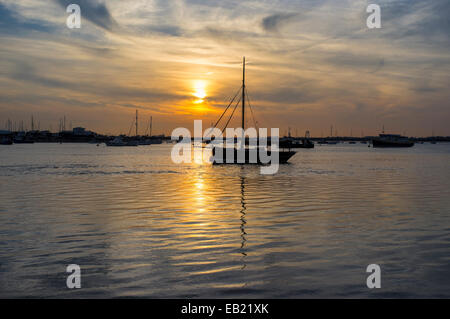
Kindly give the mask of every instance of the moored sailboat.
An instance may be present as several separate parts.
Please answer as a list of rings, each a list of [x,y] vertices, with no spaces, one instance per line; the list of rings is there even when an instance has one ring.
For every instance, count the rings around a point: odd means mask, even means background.
[[[251,146],[246,144],[251,144],[249,138],[247,143],[247,139],[242,135],[240,148],[235,147],[234,138],[233,139],[233,147],[231,151],[226,145],[213,147],[212,154],[213,164],[269,164],[262,157],[260,152],[262,147],[256,141],[256,145]],[[266,155],[271,158],[278,157],[278,163],[282,164],[287,163],[290,158],[296,154],[296,152],[290,150],[268,149],[266,150]],[[243,77],[241,91],[242,96],[241,101],[242,110],[241,125],[242,131],[245,132],[245,108],[246,96],[245,73],[245,56],[243,59]],[[226,128],[234,113],[234,110],[225,126]],[[268,143],[272,149],[272,139],[270,138]],[[227,110],[227,108],[219,119],[220,120]],[[235,108],[238,106],[238,102]],[[230,104],[233,102],[234,98]]]
[[[397,134],[380,134],[379,137],[375,137],[372,141],[373,147],[410,147],[414,146],[414,142],[413,142],[407,137],[402,136]]]
[[[138,146],[138,141],[134,140],[125,141],[121,136],[115,138],[111,141],[106,142],[106,145],[109,146],[121,147],[122,146]]]

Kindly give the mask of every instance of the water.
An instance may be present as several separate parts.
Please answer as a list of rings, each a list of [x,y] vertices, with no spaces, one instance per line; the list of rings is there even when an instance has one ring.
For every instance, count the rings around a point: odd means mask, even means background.
[[[450,144],[418,145],[410,149],[373,149],[361,144],[355,145],[317,146],[312,150],[302,150],[274,176],[260,176],[258,166],[213,166],[205,164],[174,165],[170,159],[170,145],[156,145],[133,148],[111,148],[87,144],[35,144],[0,146],[0,297],[55,297],[59,298],[102,297],[304,298],[327,297],[360,298],[385,297],[450,297]],[[366,266],[376,263],[382,267],[382,289],[371,290],[366,287]],[[74,291],[66,288],[66,267],[70,264],[80,264],[82,275],[82,288]]]

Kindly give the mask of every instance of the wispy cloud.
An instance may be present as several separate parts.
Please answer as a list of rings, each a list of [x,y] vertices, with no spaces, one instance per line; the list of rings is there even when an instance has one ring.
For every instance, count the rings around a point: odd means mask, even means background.
[[[76,2],[82,9],[83,17],[95,25],[111,32],[119,26],[111,14],[105,3],[97,0],[77,0]],[[70,4],[75,2],[72,0],[55,0],[58,4],[65,8]]]
[[[276,14],[272,14],[262,19],[262,27],[263,27],[265,31],[273,32],[275,31],[279,31],[280,27],[290,22],[290,21],[294,21],[297,16],[298,18],[299,13],[280,13]]]
[[[2,3],[0,3],[0,34],[19,35],[28,32],[38,31],[39,32],[49,32],[53,30],[52,26],[44,21],[41,21],[33,19],[28,19],[24,17],[18,12],[11,9]]]

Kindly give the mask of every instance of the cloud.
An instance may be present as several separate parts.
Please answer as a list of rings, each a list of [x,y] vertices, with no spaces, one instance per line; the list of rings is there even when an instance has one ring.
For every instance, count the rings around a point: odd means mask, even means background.
[[[273,90],[257,90],[252,92],[252,96],[257,97],[259,101],[264,101],[285,104],[295,104],[297,105],[305,103],[309,103],[314,102],[320,100],[317,90],[313,88],[305,86],[301,86],[297,87],[285,87],[277,88]]]
[[[23,34],[31,31],[46,32],[51,32],[53,29],[51,24],[39,20],[33,19],[27,19],[21,15],[17,12],[10,9],[2,3],[0,3],[0,33],[3,34],[14,35]]]
[[[184,32],[179,26],[173,25],[146,25],[144,26],[140,26],[132,28],[131,29],[129,33],[130,34],[135,31],[144,36],[152,33],[157,34],[178,37],[183,36]]]
[[[118,25],[112,16],[106,5],[102,2],[95,0],[77,0],[76,3],[80,6],[82,18],[86,19],[95,25],[99,27],[108,31],[113,31],[117,29]],[[75,2],[72,0],[55,0],[58,4],[65,8],[70,4]]]
[[[44,87],[47,89],[62,89],[72,91],[75,95],[79,94],[88,95],[92,97],[102,96],[104,100],[119,101],[124,100],[161,102],[161,101],[186,99],[190,96],[170,93],[159,89],[149,89],[120,85],[113,83],[97,81],[96,83],[92,83],[90,77],[87,81],[83,81],[77,78],[70,80],[40,74],[33,66],[22,61],[20,65],[16,65],[14,73],[9,78],[26,84],[30,87]]]
[[[383,26],[381,31],[384,38],[388,37],[396,39],[404,39],[436,42],[441,37],[442,41],[438,41],[440,44],[449,45],[450,41],[449,35],[450,31],[450,2],[447,0],[436,0],[430,1],[414,0],[400,1],[380,1],[382,22]]]
[[[270,32],[275,32],[277,31],[283,26],[294,20],[300,14],[296,13],[277,13],[279,14],[274,14],[267,16],[266,17],[262,19],[262,26],[265,31]]]

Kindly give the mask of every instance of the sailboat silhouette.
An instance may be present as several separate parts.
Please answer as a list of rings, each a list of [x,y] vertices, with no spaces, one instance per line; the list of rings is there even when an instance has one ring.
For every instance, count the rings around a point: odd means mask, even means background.
[[[250,148],[246,146],[250,144],[250,138],[245,138],[244,134],[241,139],[241,144],[239,148],[234,147],[236,138],[233,139],[233,156],[227,156],[227,152],[231,151],[226,149],[226,144],[219,153],[218,149],[220,146],[213,147],[212,151],[213,159],[213,164],[271,164],[263,161],[260,155],[260,149],[259,140],[258,138],[256,148]],[[245,70],[245,56],[243,59],[243,79],[241,88],[232,100],[217,122],[215,126],[217,125],[227,111],[230,106],[234,101],[239,92],[242,95],[240,100],[242,107],[241,125],[243,133],[245,130],[245,110],[246,98],[248,101],[248,94],[246,97]],[[280,150],[275,150],[267,149],[267,156],[272,158],[278,155],[278,163],[283,164],[288,162],[288,160],[297,153],[289,149],[288,151]],[[239,103],[238,101],[224,128],[225,129],[228,125]],[[272,139],[270,139],[267,144],[270,145]],[[239,156],[244,152],[245,156]]]

